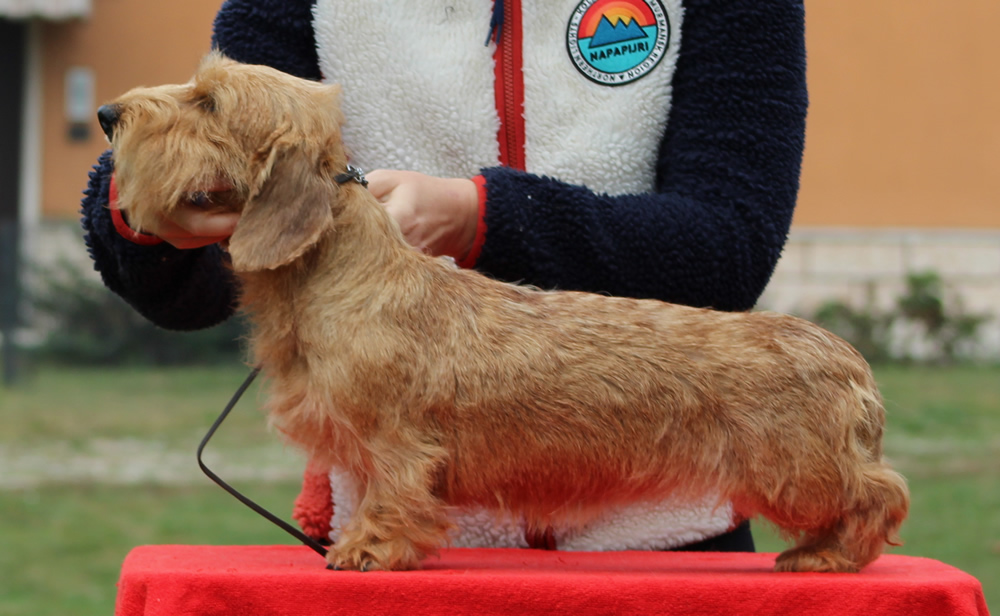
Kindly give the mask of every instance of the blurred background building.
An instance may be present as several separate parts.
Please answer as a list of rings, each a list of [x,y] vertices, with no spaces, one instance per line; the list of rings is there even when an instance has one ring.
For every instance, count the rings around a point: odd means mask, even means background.
[[[1000,84],[995,63],[1000,56],[1000,41],[994,30],[1000,19],[1000,4],[994,0],[967,0],[951,3],[922,0],[806,0],[807,38],[811,103],[800,199],[790,241],[760,307],[805,314],[830,298],[890,305],[902,290],[906,274],[931,271],[939,274],[970,311],[997,314],[1000,309],[1000,172]],[[93,117],[97,106],[133,86],[186,81],[209,46],[212,18],[220,3],[197,0],[0,0],[0,44],[3,61],[0,97],[6,131],[16,133],[15,146],[0,154],[0,212],[21,229],[21,250],[28,260],[50,261],[61,255],[86,261],[76,218],[88,171],[107,144]],[[1000,324],[996,318],[981,331],[984,344],[1000,357]]]

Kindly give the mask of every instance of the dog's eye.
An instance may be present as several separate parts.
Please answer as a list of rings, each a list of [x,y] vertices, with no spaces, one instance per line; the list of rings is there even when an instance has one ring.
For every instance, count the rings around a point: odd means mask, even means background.
[[[218,109],[216,101],[214,98],[208,95],[202,95],[195,100],[195,104],[204,111],[211,113],[215,113]]]

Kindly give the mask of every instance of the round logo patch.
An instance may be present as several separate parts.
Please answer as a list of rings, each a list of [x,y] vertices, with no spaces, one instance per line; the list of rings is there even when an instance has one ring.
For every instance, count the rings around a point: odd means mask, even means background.
[[[582,0],[570,19],[567,31],[567,46],[570,57],[580,72],[592,81],[609,86],[624,85],[645,76],[658,64],[665,54],[670,40],[670,22],[660,0]]]

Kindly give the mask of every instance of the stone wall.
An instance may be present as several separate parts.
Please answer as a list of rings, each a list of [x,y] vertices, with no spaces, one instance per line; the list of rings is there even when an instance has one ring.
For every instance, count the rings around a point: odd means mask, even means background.
[[[963,230],[896,230],[800,229],[793,230],[770,284],[758,304],[759,308],[810,316],[825,301],[838,299],[860,308],[864,305],[869,293],[874,293],[875,305],[881,310],[890,310],[904,290],[906,274],[932,271],[940,275],[948,287],[949,295],[959,300],[966,311],[973,313],[987,313],[995,317],[981,328],[980,352],[991,358],[1000,360],[1000,230],[983,231]],[[77,263],[90,276],[97,278],[83,244],[81,228],[74,221],[42,223],[25,238],[24,244],[36,263],[50,266],[62,259]]]
[[[808,316],[825,301],[838,299],[860,309],[872,293],[877,309],[890,310],[904,290],[906,276],[913,273],[936,272],[947,285],[947,296],[956,301],[969,313],[987,313],[994,317],[981,327],[980,352],[989,358],[1000,359],[1000,230],[915,230],[799,229],[793,230],[771,281],[757,307]]]

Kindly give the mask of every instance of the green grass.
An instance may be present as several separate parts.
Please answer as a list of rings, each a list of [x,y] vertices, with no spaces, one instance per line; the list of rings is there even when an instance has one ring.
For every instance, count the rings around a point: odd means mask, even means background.
[[[264,544],[294,541],[203,478],[195,468],[193,452],[202,435],[246,375],[243,366],[219,368],[189,368],[98,370],[41,367],[16,389],[0,390],[0,466],[36,451],[55,457],[90,451],[95,441],[133,441],[156,462],[172,453],[193,470],[190,478],[164,485],[148,480],[132,484],[60,479],[59,473],[32,476],[28,486],[3,489],[3,481],[22,471],[0,467],[0,615],[112,614],[119,566],[134,545],[164,543]],[[906,544],[893,552],[939,559],[974,574],[983,584],[989,605],[1000,605],[1000,367],[877,367],[889,415],[885,450],[909,479],[914,504],[902,532]],[[209,447],[223,462],[270,448],[283,452],[255,404],[256,391],[250,391]],[[299,486],[293,477],[273,481],[240,479],[235,484],[274,512],[287,515]],[[754,530],[760,551],[780,551],[784,544],[759,523]],[[294,453],[285,451],[290,459],[281,462],[296,470],[301,464]]]
[[[977,577],[982,583],[988,606],[1000,606],[1000,473],[963,475],[944,478],[930,478],[908,474],[912,501],[908,520],[904,523],[901,533],[904,543],[903,547],[889,548],[888,553],[910,555],[936,559],[961,569]],[[757,550],[763,552],[777,552],[784,549],[785,544],[768,525],[758,522],[753,527]]]
[[[193,455],[200,439],[248,373],[247,368],[235,365],[227,367],[104,369],[39,367],[14,388],[0,390],[0,466],[43,451],[55,464],[36,473],[23,471],[33,486],[2,490],[3,482],[18,478],[0,477],[0,609],[0,616],[112,614],[119,568],[129,549],[135,545],[175,543],[253,544],[290,543],[292,539],[244,507],[200,474]],[[227,462],[265,452],[270,456],[283,451],[278,438],[268,430],[265,417],[257,408],[256,384],[244,397],[206,450],[222,462],[211,467],[228,479]],[[94,481],[69,482],[60,475],[80,470],[58,458],[83,454],[85,460],[93,460],[109,448],[101,443],[117,443],[126,455],[134,449],[153,466],[180,465],[191,472],[165,485],[150,481],[110,484]],[[233,481],[231,482],[274,512],[287,516],[299,485],[294,481]],[[301,468],[298,454],[287,452],[284,467]]]
[[[0,443],[30,443],[53,440],[75,442],[98,438],[153,438],[175,445],[183,444],[209,426],[250,371],[245,366],[235,364],[227,366],[201,366],[161,369],[147,368],[96,369],[40,366],[26,376],[17,386],[6,390],[0,387],[0,406],[3,410]],[[225,432],[256,439],[267,438],[266,421],[255,407],[256,385],[246,393],[237,413],[227,420]]]
[[[131,547],[146,544],[272,544],[293,542],[282,530],[275,528],[213,485],[184,487],[142,486],[131,487],[94,485],[54,485],[35,489],[0,492],[0,616],[34,616],[97,615],[108,616],[113,613],[120,564]],[[262,484],[242,486],[254,499],[276,512],[288,512],[299,486],[293,484]]]
[[[893,553],[934,558],[960,568],[977,577],[983,585],[988,605],[1000,606],[1000,366],[929,367],[928,366],[876,366],[875,371],[887,408],[886,454],[908,479],[911,495],[911,510],[901,532],[904,546],[889,550]],[[754,528],[759,551],[780,551],[784,544],[770,528],[758,523]]]

